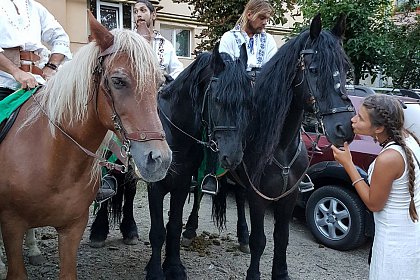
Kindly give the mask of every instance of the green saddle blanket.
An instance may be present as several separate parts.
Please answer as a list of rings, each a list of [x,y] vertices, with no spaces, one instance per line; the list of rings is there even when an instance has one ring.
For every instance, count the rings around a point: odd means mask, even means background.
[[[0,102],[0,123],[9,118],[12,113],[23,104],[37,91],[39,87],[36,87],[36,88],[29,90],[20,89],[11,94],[2,100]]]

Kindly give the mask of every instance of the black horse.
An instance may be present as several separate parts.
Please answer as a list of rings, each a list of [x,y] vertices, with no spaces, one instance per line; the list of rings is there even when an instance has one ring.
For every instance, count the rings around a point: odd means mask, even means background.
[[[248,138],[242,164],[232,173],[238,183],[247,188],[247,195],[250,208],[251,231],[250,238],[251,262],[247,272],[246,279],[260,279],[259,263],[266,244],[266,237],[264,231],[264,215],[268,206],[272,205],[275,222],[274,235],[274,253],[272,269],[272,279],[289,279],[286,258],[289,233],[289,223],[297,196],[297,188],[308,167],[308,156],[300,135],[300,131],[304,110],[308,103],[311,103],[329,141],[335,145],[341,146],[346,141],[351,142],[354,136],[350,120],[354,115],[354,109],[345,92],[346,74],[350,68],[350,64],[341,44],[341,40],[345,27],[345,17],[340,17],[335,27],[330,31],[323,31],[319,14],[312,21],[310,28],[289,41],[280,48],[276,54],[263,68],[256,81],[253,102],[256,112],[255,118],[251,122],[247,131]],[[226,210],[216,204],[217,219],[222,219]]]
[[[109,171],[110,175],[114,176],[117,182],[117,194],[109,200],[102,202],[90,230],[90,239],[89,246],[96,248],[100,248],[104,246],[110,229],[110,223],[114,226],[118,223],[123,237],[123,242],[128,245],[133,245],[137,244],[139,238],[137,225],[134,219],[133,208],[133,203],[139,178],[134,171],[134,170],[130,164],[127,174],[115,170]],[[112,215],[109,217],[109,213]]]
[[[187,275],[180,258],[180,239],[182,228],[182,220],[183,208],[190,189],[192,175],[196,173],[203,158],[203,147],[217,151],[222,167],[229,169],[234,168],[241,162],[243,154],[242,137],[248,124],[251,107],[252,87],[250,78],[247,74],[245,68],[247,58],[245,46],[242,47],[241,58],[234,61],[228,55],[219,54],[217,45],[212,54],[203,53],[172,82],[159,96],[158,103],[161,119],[167,136],[167,140],[173,152],[173,163],[167,176],[161,181],[148,185],[148,194],[151,219],[151,226],[149,237],[152,248],[152,255],[146,268],[147,272],[146,279],[186,279]],[[170,211],[169,220],[165,229],[163,217],[163,197],[170,192]],[[166,239],[166,246],[165,261],[161,263],[161,249]],[[206,136],[207,141],[202,141],[202,134]]]

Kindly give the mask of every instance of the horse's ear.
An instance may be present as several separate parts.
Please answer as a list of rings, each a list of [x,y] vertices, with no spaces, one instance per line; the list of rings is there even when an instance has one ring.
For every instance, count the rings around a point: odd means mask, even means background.
[[[339,17],[336,23],[336,24],[332,30],[331,29],[332,34],[333,34],[338,37],[341,38],[343,37],[346,27],[346,16],[343,12]]]
[[[97,44],[102,52],[109,48],[109,47],[113,45],[114,40],[114,36],[102,25],[96,20],[92,13],[88,9],[88,17],[90,28],[91,35],[92,39],[96,41]]]
[[[319,12],[312,20],[310,27],[310,36],[312,40],[314,40],[318,37],[320,33],[322,28],[321,15]]]
[[[244,42],[241,46],[240,51],[240,55],[239,59],[243,64],[246,68],[248,58],[247,54],[246,45]]]
[[[215,75],[217,75],[219,74],[224,70],[225,66],[224,62],[219,52],[219,42],[217,42],[213,50],[212,57],[212,61],[211,65]]]

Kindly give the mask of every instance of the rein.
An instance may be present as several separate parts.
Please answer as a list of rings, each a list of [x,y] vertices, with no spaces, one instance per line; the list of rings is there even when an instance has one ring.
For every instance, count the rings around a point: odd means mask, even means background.
[[[51,124],[55,127],[84,152],[85,154],[98,160],[99,160],[99,165],[107,168],[111,170],[116,170],[122,173],[126,173],[128,170],[128,160],[126,157],[127,163],[120,165],[106,160],[105,158],[101,157],[80,145],[79,143],[66,132],[57,124],[51,120],[47,113],[39,102],[35,97],[33,94],[32,97],[35,102]]]
[[[299,184],[303,179],[306,174],[308,167],[306,168],[304,173],[299,179],[291,188],[287,190],[288,182],[288,178],[290,171],[290,169],[296,160],[301,151],[303,143],[301,138],[299,136],[299,144],[294,156],[290,162],[287,166],[283,166],[277,159],[273,158],[274,164],[282,170],[283,184],[283,188],[279,196],[275,197],[270,197],[263,194],[252,182],[249,175],[246,165],[244,161],[242,161],[242,164],[248,183],[257,194],[261,197],[269,201],[277,201],[285,197],[294,191],[299,185]],[[240,179],[239,175],[234,171],[229,171],[232,175],[237,181],[238,183],[244,187],[246,186]]]

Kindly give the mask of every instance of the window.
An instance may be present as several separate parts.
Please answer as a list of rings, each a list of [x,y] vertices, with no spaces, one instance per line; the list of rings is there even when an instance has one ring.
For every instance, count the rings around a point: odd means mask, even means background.
[[[123,28],[132,29],[133,27],[132,5],[112,2],[101,1],[97,0],[90,0],[89,5],[90,9],[94,15],[106,28],[110,30],[116,28]]]
[[[190,37],[191,35],[191,31],[187,29],[178,29],[173,27],[161,25],[160,32],[162,35],[164,37],[172,43],[176,51],[176,55],[178,56],[185,57],[190,57],[191,55],[191,41]]]

